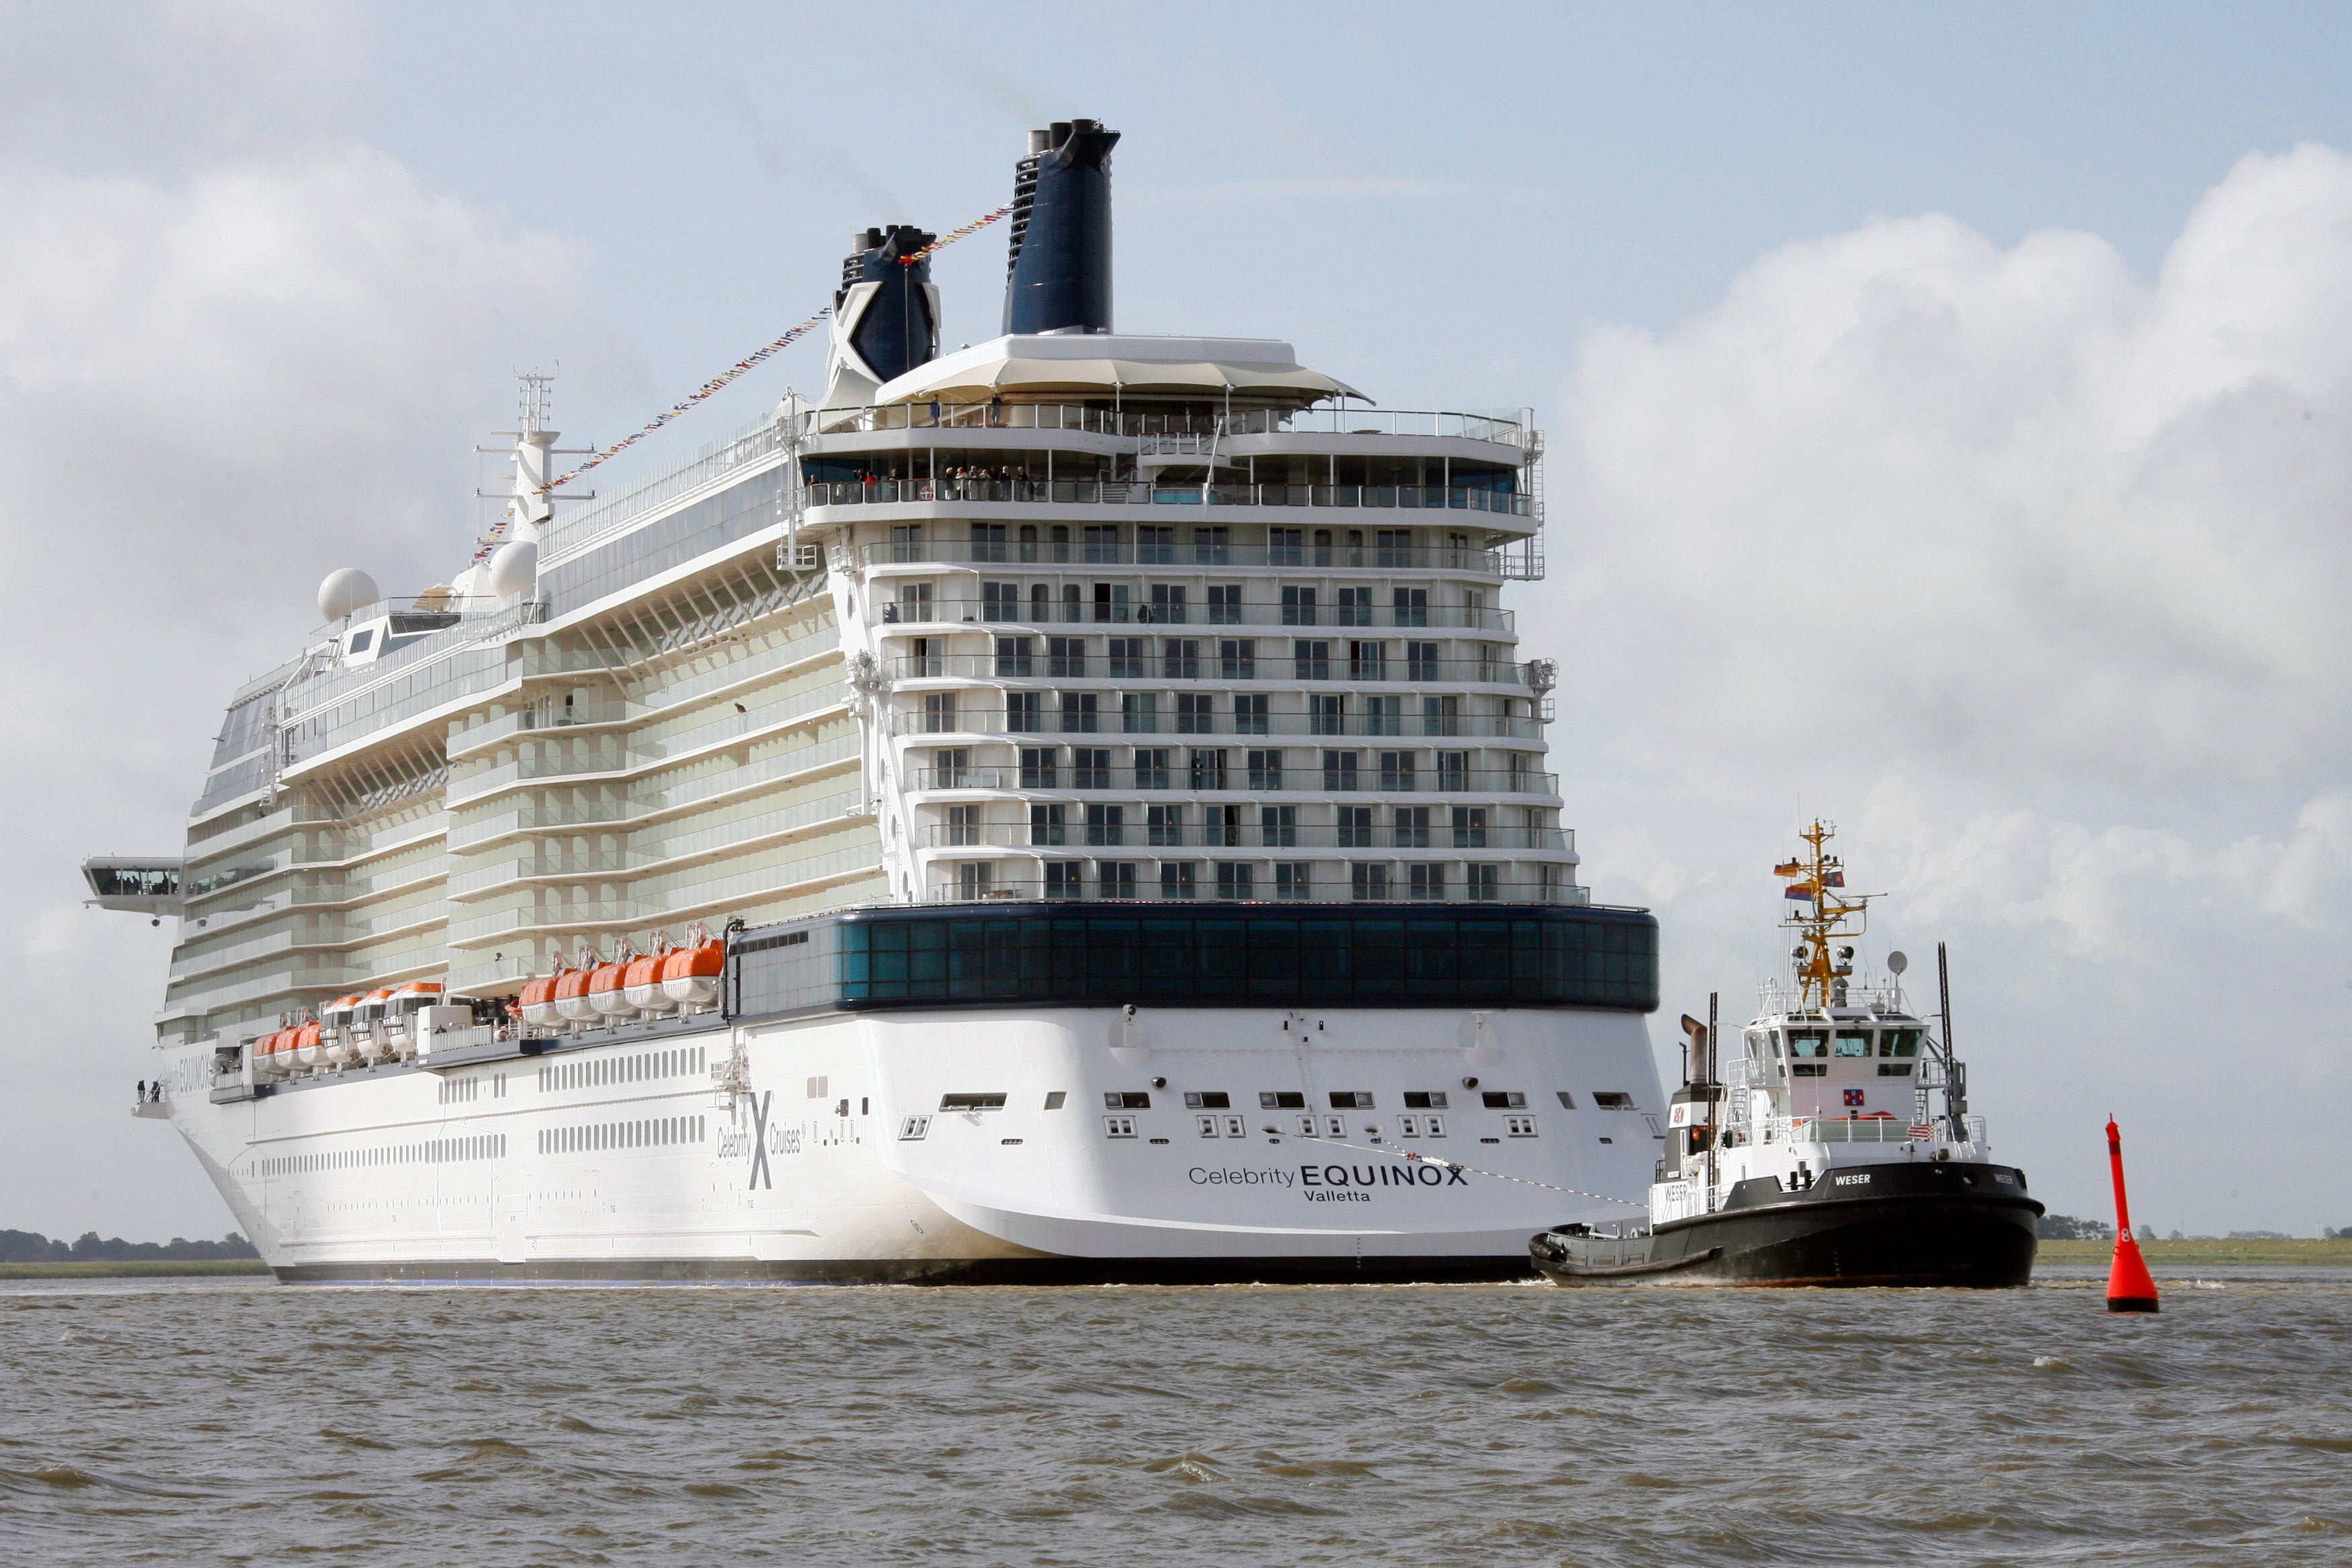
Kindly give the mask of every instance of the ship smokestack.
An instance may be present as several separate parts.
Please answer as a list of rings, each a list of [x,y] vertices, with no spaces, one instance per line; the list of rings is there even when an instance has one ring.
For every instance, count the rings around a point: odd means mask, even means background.
[[[1112,243],[1109,155],[1120,134],[1082,118],[1029,132],[1030,153],[1017,163],[1003,323],[1006,333],[1108,332],[1112,329]]]
[[[908,263],[905,258],[930,245],[937,236],[912,226],[898,225],[854,232],[834,304],[825,407],[866,404],[880,385],[939,356],[939,292],[930,280],[929,258]]]
[[[838,309],[860,283],[878,283],[879,290],[865,304],[848,332],[850,344],[880,382],[887,382],[938,356],[938,331],[928,258],[908,264],[903,258],[932,243],[937,236],[914,226],[902,225],[853,234],[852,249],[845,260],[841,290],[835,297]]]

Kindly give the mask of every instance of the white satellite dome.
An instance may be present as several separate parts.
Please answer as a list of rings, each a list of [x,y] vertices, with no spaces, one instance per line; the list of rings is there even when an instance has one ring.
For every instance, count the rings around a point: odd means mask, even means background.
[[[488,581],[492,593],[502,599],[528,595],[535,587],[538,570],[538,546],[529,541],[514,540],[502,544],[492,555],[488,563]]]
[[[362,609],[379,602],[383,596],[373,578],[363,571],[354,568],[342,568],[329,574],[319,588],[318,604],[322,617],[330,621],[348,618]]]

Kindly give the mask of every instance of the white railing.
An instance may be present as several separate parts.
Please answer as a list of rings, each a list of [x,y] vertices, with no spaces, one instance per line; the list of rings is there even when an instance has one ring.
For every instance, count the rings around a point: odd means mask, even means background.
[[[1852,1119],[1804,1118],[1771,1119],[1765,1121],[1763,1141],[1794,1143],[1905,1142],[1914,1141],[1911,1125],[1902,1119],[1880,1116]],[[1936,1142],[1932,1131],[1916,1141]]]
[[[620,530],[636,519],[692,490],[782,451],[786,444],[783,426],[765,418],[705,444],[669,469],[583,512],[558,519],[550,531],[543,557],[550,565]]]
[[[1526,416],[1442,411],[1383,410],[1353,405],[1245,411],[1229,416],[1160,413],[1146,408],[1117,410],[1054,403],[1006,403],[946,404],[927,402],[808,411],[803,416],[807,435],[834,435],[907,430],[1033,429],[1066,430],[1150,439],[1173,437],[1228,435],[1373,435],[1407,437],[1449,437],[1526,447],[1532,437]]]

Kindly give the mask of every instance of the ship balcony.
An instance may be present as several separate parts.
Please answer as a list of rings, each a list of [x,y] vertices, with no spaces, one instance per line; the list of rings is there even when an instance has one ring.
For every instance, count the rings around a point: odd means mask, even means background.
[[[649,823],[657,819],[714,805],[740,796],[790,787],[830,773],[853,770],[862,759],[863,739],[853,734],[803,747],[623,800],[522,807],[453,826],[448,832],[452,850],[477,851],[500,840],[540,834],[577,832],[583,827]]]
[[[426,888],[439,882],[446,871],[446,857],[439,855],[369,878],[279,889],[241,907],[217,907],[201,917],[186,917],[210,939],[225,933],[299,908],[326,910],[354,908]],[[249,892],[258,878],[239,885]],[[184,929],[184,940],[194,940],[194,931]]]
[[[1563,828],[1474,826],[1370,826],[1265,825],[1255,823],[1209,826],[1090,825],[1082,822],[1065,825],[988,824],[932,825],[925,834],[931,849],[1000,848],[1030,849],[1199,847],[1270,850],[1377,848],[1402,851],[1485,852],[1511,850],[1574,857],[1574,831]]]
[[[498,911],[453,923],[447,935],[450,948],[466,949],[495,944],[512,935],[550,931],[628,931],[699,917],[709,918],[814,893],[833,886],[873,876],[882,864],[879,844],[854,845],[814,856],[621,900],[560,903]]]
[[[374,876],[291,889],[286,900],[293,906],[352,907],[415,889],[444,877],[447,862],[445,855],[437,855],[386,870]]]
[[[1516,613],[1498,608],[1401,605],[1292,605],[1259,604],[1197,605],[1181,599],[1173,603],[1129,599],[996,601],[958,597],[931,602],[884,601],[877,625],[884,636],[938,636],[977,626],[999,632],[1041,632],[1070,624],[1137,625],[1198,628],[1212,636],[1225,626],[1477,630],[1516,639]]]
[[[740,855],[834,832],[859,819],[863,795],[848,792],[619,851],[583,854],[526,856],[469,869],[450,880],[446,894],[451,901],[468,901],[494,896],[509,887],[533,883],[615,880],[666,874],[707,859]]]
[[[436,816],[419,821],[407,822],[372,836],[334,834],[334,842],[313,847],[299,847],[289,851],[291,864],[321,868],[355,865],[445,837],[446,822]]]
[[[1530,717],[1414,713],[1406,715],[1349,713],[1337,716],[1304,714],[1235,715],[1230,712],[1188,713],[1156,710],[1131,715],[1120,710],[1101,713],[1098,730],[1069,731],[1044,727],[1059,713],[1040,713],[1031,728],[1013,729],[1004,710],[960,708],[939,713],[904,711],[890,715],[888,733],[919,745],[926,736],[934,743],[953,744],[968,739],[1037,745],[1054,737],[1102,734],[1184,737],[1218,735],[1243,736],[1366,737],[1386,739],[1501,739],[1541,744],[1545,720]]]
[[[703,755],[821,724],[848,713],[844,687],[833,683],[740,714],[735,714],[656,740],[635,739],[625,750],[617,746],[519,759],[450,779],[445,797],[452,806],[489,795],[539,782],[560,780],[572,783],[623,781],[651,770],[677,767]]]
[[[931,654],[905,656],[882,661],[893,678],[903,680],[946,679],[1000,681],[1089,682],[1097,685],[1122,679],[1197,679],[1218,683],[1261,682],[1292,685],[1339,680],[1370,686],[1412,686],[1439,683],[1455,687],[1486,686],[1527,689],[1530,665],[1502,660],[1353,657],[1294,652],[1287,656],[1277,654],[1200,658],[1194,674],[1150,678],[1089,675],[1083,656],[996,654]]]
[[[1255,567],[1388,574],[1448,572],[1497,580],[1519,574],[1508,552],[1462,546],[1355,545],[1342,542],[1255,545],[1107,541],[894,541],[858,546],[860,561],[877,570],[911,565],[1001,566],[1012,564],[1093,568],[1113,565],[1159,565],[1214,569]]]
[[[457,733],[448,743],[448,755],[454,761],[506,744],[559,735],[582,734],[659,722],[664,712],[726,695],[740,688],[791,676],[798,667],[818,665],[839,651],[838,629],[828,626],[663,688],[656,702],[560,703],[549,699],[505,714]],[[603,670],[609,667],[601,660],[583,667],[559,660],[545,668],[530,667],[526,675],[575,674],[583,668]],[[667,737],[661,744],[677,747],[684,737]],[[709,727],[716,733],[723,729],[726,720]]]
[[[225,987],[193,985],[184,990],[176,986],[157,1021],[177,1016],[192,1016],[239,1006],[270,1003],[394,985],[442,973],[446,968],[449,950],[437,943],[383,956],[363,966],[349,963],[302,963],[293,959],[268,974]]]
[[[654,710],[636,703],[609,702],[562,704],[548,701],[512,711],[457,733],[448,742],[447,753],[453,762],[500,744],[553,734],[581,734],[644,723]]]
[[[349,920],[324,925],[313,930],[282,931],[183,958],[170,966],[166,983],[173,983],[283,953],[351,949],[441,926],[446,922],[446,905],[436,899],[370,920]]]
[[[1076,766],[1072,765],[922,767],[906,770],[907,787],[915,796],[949,795],[975,792],[1009,793],[1045,799],[1063,793],[1120,792],[1181,792],[1186,795],[1254,795],[1262,794],[1489,795],[1505,795],[1558,801],[1558,774],[1527,770],[1316,769],[1231,768],[1202,774],[1173,760],[1167,766]]]

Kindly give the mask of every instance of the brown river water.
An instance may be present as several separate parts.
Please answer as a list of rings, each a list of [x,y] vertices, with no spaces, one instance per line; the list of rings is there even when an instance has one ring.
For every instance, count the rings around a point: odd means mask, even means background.
[[[290,1289],[247,1281],[0,1283],[0,1562],[12,1563],[694,1564],[1484,1564],[2352,1563],[2352,1270],[2206,1270],[2166,1276],[2161,1316],[2109,1317],[2093,1270],[2044,1270],[2032,1289],[2000,1293],[1478,1287],[982,1289],[858,1288]]]

